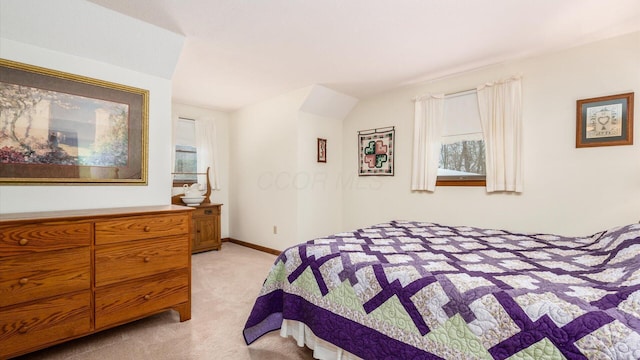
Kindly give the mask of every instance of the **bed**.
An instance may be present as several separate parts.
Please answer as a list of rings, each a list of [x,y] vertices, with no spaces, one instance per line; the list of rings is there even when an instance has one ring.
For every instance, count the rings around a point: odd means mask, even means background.
[[[567,237],[550,234],[527,234],[462,226],[447,226],[431,223],[404,221],[393,221],[365,228],[316,239],[291,247],[279,255],[265,281],[242,332],[248,345],[270,331],[281,329],[281,335],[294,337],[299,344],[311,347],[316,358],[376,359],[640,359],[640,224],[618,227],[583,237]]]

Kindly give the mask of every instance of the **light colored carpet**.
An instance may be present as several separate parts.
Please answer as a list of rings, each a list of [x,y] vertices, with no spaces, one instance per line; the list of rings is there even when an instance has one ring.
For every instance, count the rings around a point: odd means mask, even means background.
[[[177,312],[170,311],[20,357],[21,360],[50,359],[70,360],[187,359],[217,359],[252,360],[275,359],[292,360],[313,359],[311,349],[297,347],[294,340],[280,337],[278,331],[272,332],[259,339],[250,346],[245,345],[242,330],[253,304],[275,256],[230,243],[224,243],[221,250],[192,255],[192,319],[180,324]]]

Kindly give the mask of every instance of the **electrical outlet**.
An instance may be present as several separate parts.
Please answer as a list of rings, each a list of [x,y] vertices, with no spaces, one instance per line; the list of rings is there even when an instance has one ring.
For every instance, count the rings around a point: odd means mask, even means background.
[[[273,234],[277,234],[277,227],[275,224],[273,227]]]

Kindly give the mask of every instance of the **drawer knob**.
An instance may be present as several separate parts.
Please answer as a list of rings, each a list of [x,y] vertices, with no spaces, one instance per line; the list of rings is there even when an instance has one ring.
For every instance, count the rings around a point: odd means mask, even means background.
[[[29,329],[27,326],[22,326],[18,329],[18,333],[23,334],[27,333]]]
[[[145,226],[143,230],[146,232],[150,232],[151,230],[152,229],[148,226]]]
[[[150,257],[146,257],[142,260],[146,263],[150,262]]]
[[[19,240],[19,244],[20,246],[24,246],[28,244],[29,240],[27,239],[23,238]]]
[[[150,295],[148,294],[146,295],[144,295],[144,300],[149,300],[150,299]]]
[[[26,285],[29,281],[29,279],[27,278],[23,278],[19,280],[19,284],[22,285]]]

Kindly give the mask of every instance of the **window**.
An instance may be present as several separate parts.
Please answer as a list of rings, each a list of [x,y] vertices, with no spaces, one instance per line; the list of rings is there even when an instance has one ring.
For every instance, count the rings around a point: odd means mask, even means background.
[[[176,124],[175,131],[175,158],[173,184],[175,186],[181,186],[185,184],[192,184],[197,182],[197,153],[195,134],[195,121],[191,119],[179,118]]]
[[[476,92],[474,90],[448,96],[444,99],[444,125],[439,162],[437,185],[442,186],[454,186],[458,185],[471,186],[484,186],[486,177],[485,156],[485,147],[483,136]]]

